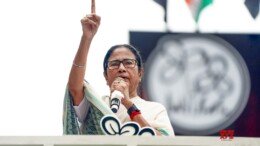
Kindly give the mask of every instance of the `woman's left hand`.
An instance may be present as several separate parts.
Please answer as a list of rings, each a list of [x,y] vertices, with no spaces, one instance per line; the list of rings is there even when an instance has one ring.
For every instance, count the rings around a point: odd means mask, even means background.
[[[120,91],[124,96],[121,100],[121,102],[127,109],[132,106],[133,103],[130,101],[129,94],[129,86],[128,82],[125,82],[123,78],[119,77],[117,77],[114,81],[111,86],[111,93],[116,90]]]

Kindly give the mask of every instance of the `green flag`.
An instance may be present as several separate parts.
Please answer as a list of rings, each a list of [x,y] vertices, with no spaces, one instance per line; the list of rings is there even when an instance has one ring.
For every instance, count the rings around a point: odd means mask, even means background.
[[[193,17],[196,22],[200,21],[199,20],[200,13],[201,13],[204,8],[213,3],[213,0],[185,0],[189,7]]]

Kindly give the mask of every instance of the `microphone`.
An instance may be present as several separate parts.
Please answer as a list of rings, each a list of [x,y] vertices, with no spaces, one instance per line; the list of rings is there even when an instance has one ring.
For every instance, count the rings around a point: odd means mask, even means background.
[[[116,113],[117,113],[118,110],[120,106],[121,100],[123,97],[124,99],[124,96],[120,91],[116,90],[114,90],[111,95],[110,107],[113,112]]]

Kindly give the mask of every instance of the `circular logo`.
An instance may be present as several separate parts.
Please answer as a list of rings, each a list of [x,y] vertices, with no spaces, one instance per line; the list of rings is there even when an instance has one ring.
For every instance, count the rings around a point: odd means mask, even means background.
[[[237,119],[244,109],[247,102],[250,89],[250,80],[248,70],[243,59],[232,45],[220,38],[212,35],[199,34],[183,35],[166,35],[160,39],[155,49],[148,58],[147,62],[145,80],[145,87],[151,100],[162,103],[166,108],[174,129],[178,133],[182,134],[201,135],[206,135],[215,133],[231,124]]]

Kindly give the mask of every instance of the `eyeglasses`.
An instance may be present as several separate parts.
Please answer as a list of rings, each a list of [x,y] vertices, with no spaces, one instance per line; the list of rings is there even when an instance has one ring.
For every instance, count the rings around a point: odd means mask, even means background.
[[[136,60],[134,59],[125,59],[121,61],[119,60],[108,61],[108,69],[112,70],[113,69],[118,69],[121,63],[123,63],[124,67],[127,68],[134,68],[136,64]]]

